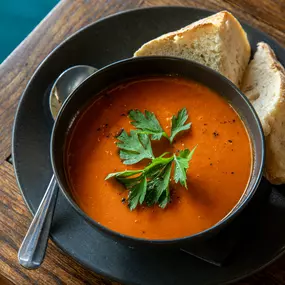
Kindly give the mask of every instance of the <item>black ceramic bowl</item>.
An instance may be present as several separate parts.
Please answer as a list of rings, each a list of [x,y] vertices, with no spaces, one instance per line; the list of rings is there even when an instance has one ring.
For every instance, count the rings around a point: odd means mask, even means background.
[[[210,237],[217,233],[244,209],[255,193],[261,180],[264,161],[264,138],[260,122],[252,106],[238,88],[235,87],[228,79],[216,72],[208,68],[197,63],[181,59],[168,57],[139,57],[120,61],[110,65],[98,71],[83,82],[69,97],[63,105],[59,113],[52,132],[51,151],[51,157],[53,170],[59,186],[61,190],[69,202],[75,209],[80,214],[93,226],[117,240],[125,241],[131,244],[143,243],[146,244],[164,244],[168,245],[173,244],[181,245],[193,241],[198,241],[202,239]],[[167,240],[152,240],[136,238],[124,235],[113,231],[101,225],[86,215],[78,206],[70,193],[67,179],[64,169],[64,163],[65,149],[67,134],[74,119],[87,104],[94,99],[94,96],[107,88],[135,78],[142,78],[152,76],[164,76],[173,75],[194,80],[201,83],[215,91],[226,99],[235,109],[243,120],[245,124],[251,139],[253,155],[253,167],[251,177],[246,190],[237,205],[233,208],[231,212],[214,226],[202,232],[182,238]]]

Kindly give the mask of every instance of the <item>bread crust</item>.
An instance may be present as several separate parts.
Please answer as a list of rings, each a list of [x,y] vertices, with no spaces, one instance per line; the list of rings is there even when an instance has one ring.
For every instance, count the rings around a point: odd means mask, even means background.
[[[235,84],[239,87],[250,56],[250,45],[248,41],[247,36],[237,19],[230,13],[226,11],[222,11],[206,18],[202,19],[176,31],[165,34],[144,44],[143,46],[134,53],[134,56],[146,56],[159,55],[176,56],[197,61],[214,69],[230,79]],[[201,51],[201,58],[199,58],[199,46],[191,49],[191,45],[198,41],[203,46],[201,38],[205,39],[207,36],[212,37],[210,41],[212,51],[208,53]],[[189,51],[188,53],[189,57],[182,52],[183,47]],[[211,57],[216,57],[216,62],[211,62]],[[216,41],[213,39],[216,35],[220,39]],[[206,56],[209,59],[208,62],[204,60]],[[198,53],[194,57],[193,52],[194,51]],[[230,50],[229,45],[232,45]],[[239,48],[239,50],[234,49]]]
[[[246,72],[242,86],[242,90],[249,99],[255,108],[261,120],[264,131],[266,143],[266,159],[264,176],[273,184],[281,184],[285,183],[285,69],[277,59],[275,54],[268,44],[261,42],[257,46],[257,51],[253,59],[250,63]],[[266,69],[258,70],[259,63],[267,65],[266,75],[268,80],[272,84],[269,86],[264,86],[265,82],[258,82],[254,81],[254,77],[258,79],[258,72],[265,72]],[[262,105],[257,100],[263,100]],[[258,62],[262,59],[262,63]]]

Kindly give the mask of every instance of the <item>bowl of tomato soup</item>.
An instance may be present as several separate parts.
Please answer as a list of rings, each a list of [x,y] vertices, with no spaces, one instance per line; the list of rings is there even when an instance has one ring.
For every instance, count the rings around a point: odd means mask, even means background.
[[[260,122],[251,105],[239,89],[223,76],[212,70],[197,63],[181,59],[168,57],[143,57],[124,60],[110,65],[100,70],[85,81],[71,94],[61,109],[54,126],[51,144],[51,156],[54,173],[61,190],[72,206],[93,226],[115,239],[138,243],[171,244],[210,237],[218,232],[244,209],[257,190],[262,174],[264,159],[264,141]]]

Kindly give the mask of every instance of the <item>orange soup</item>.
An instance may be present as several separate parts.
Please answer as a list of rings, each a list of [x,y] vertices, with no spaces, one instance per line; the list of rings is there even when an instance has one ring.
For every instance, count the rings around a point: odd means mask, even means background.
[[[75,121],[69,135],[69,142],[66,152],[66,164],[67,174],[72,194],[74,198],[83,211],[96,221],[108,228],[123,234],[136,237],[150,239],[170,239],[184,237],[197,233],[213,226],[229,213],[240,199],[246,188],[251,174],[252,160],[251,145],[249,137],[243,122],[235,111],[225,99],[203,85],[180,78],[166,77],[133,81],[102,93]],[[145,160],[133,165],[124,165],[119,157],[116,137],[123,128],[128,132],[133,128],[128,117],[129,110],[137,109],[143,112],[147,110],[153,112],[166,132],[170,133],[171,117],[185,106],[189,115],[188,121],[192,123],[190,130],[183,132],[177,136],[172,145],[165,137],[158,141],[151,141],[154,155],[158,156],[167,151],[176,153],[185,148],[192,149],[197,145],[196,149],[187,171],[187,189],[171,180],[170,185],[170,193],[171,201],[164,210],[156,205],[151,207],[143,204],[131,212],[127,204],[128,192],[116,179],[104,180],[109,173],[123,171],[127,169],[140,169],[148,165],[149,161]]]

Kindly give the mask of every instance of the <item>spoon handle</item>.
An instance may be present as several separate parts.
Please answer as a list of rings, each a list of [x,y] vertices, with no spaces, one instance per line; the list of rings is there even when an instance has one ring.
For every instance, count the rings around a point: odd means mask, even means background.
[[[52,220],[56,202],[58,191],[58,189],[54,175],[53,175],[48,186],[44,196],[34,217],[32,222],[22,243],[18,252],[18,260],[20,264],[24,267],[28,269],[34,269],[38,268],[41,264],[44,258],[48,241],[50,228]]]

